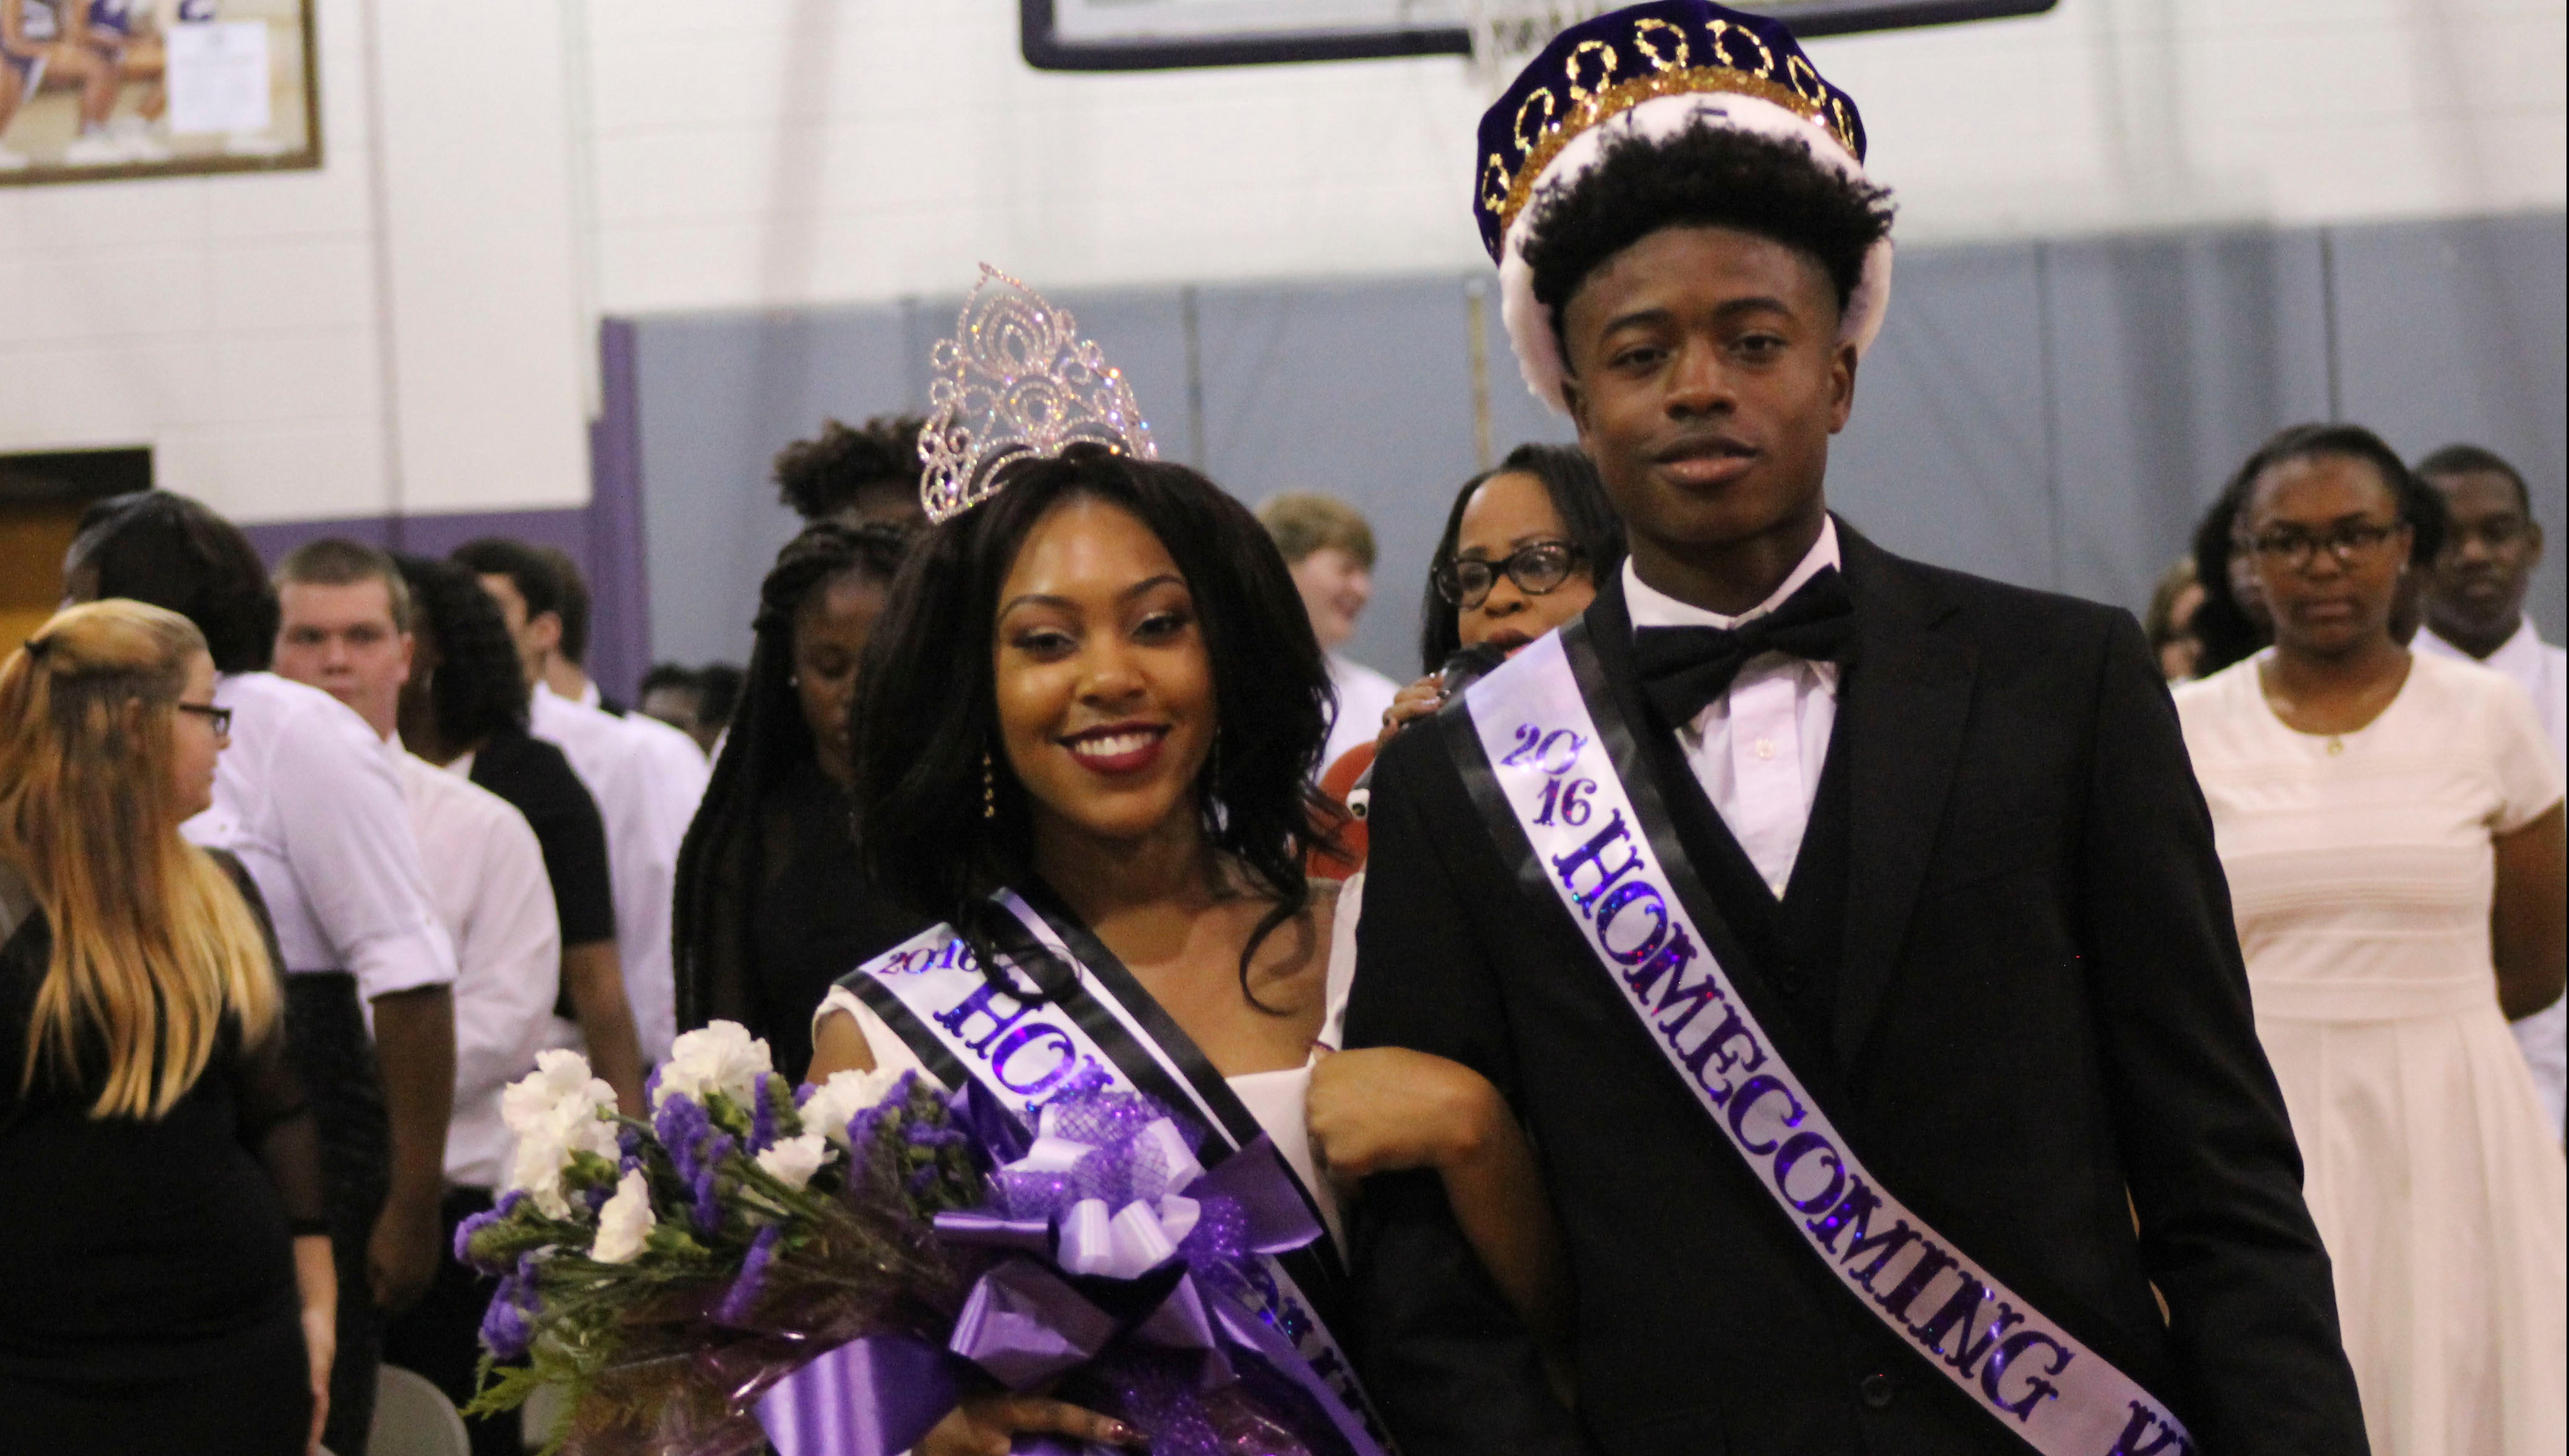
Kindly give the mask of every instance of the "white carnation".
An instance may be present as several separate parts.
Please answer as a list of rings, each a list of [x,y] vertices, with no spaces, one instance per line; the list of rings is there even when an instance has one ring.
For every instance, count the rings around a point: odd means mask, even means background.
[[[612,1088],[591,1075],[587,1062],[576,1052],[551,1048],[540,1054],[536,1071],[504,1090],[503,1118],[518,1141],[506,1187],[527,1192],[547,1216],[559,1220],[572,1213],[563,1180],[575,1154],[587,1152],[611,1161],[618,1157]]]
[[[531,1127],[547,1118],[561,1104],[574,1101],[594,1107],[612,1107],[614,1100],[613,1088],[593,1075],[585,1058],[576,1051],[556,1048],[539,1052],[536,1070],[504,1090],[502,1108],[504,1120],[511,1130],[524,1136]]]
[[[599,1263],[616,1264],[628,1263],[645,1250],[648,1235],[658,1222],[651,1206],[645,1175],[638,1169],[625,1172],[616,1190],[599,1211],[598,1228],[589,1256]]]
[[[880,1069],[867,1072],[843,1070],[833,1074],[812,1093],[799,1112],[804,1126],[843,1148],[849,1147],[848,1124],[854,1117],[884,1101],[903,1077],[900,1071]]]
[[[798,1191],[806,1187],[814,1175],[833,1155],[827,1141],[819,1134],[808,1133],[776,1143],[758,1154],[755,1161],[762,1170]]]
[[[772,1071],[769,1049],[765,1041],[752,1037],[746,1028],[735,1021],[720,1020],[677,1037],[659,1074],[653,1105],[655,1111],[669,1096],[680,1092],[701,1102],[710,1092],[720,1092],[745,1105],[753,1097],[757,1075]]]

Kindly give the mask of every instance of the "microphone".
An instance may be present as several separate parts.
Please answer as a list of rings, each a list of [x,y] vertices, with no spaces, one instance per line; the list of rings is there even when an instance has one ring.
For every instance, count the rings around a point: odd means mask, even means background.
[[[1506,649],[1489,642],[1460,648],[1449,656],[1439,670],[1446,699],[1450,701],[1473,682],[1505,662],[1509,655]],[[1375,765],[1370,762],[1349,790],[1346,801],[1349,812],[1355,819],[1364,820],[1369,809],[1370,785]]]
[[[1447,658],[1440,671],[1446,695],[1449,699],[1506,661],[1509,653],[1504,649],[1489,642],[1460,648]]]

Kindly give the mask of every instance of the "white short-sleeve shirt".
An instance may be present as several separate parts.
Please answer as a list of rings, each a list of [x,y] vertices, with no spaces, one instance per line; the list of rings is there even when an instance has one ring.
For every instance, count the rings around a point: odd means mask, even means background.
[[[456,963],[451,939],[436,915],[398,775],[372,730],[355,712],[326,693],[264,672],[220,675],[213,701],[232,712],[231,743],[218,758],[212,807],[182,826],[191,842],[232,852],[252,877],[271,913],[288,974],[345,970],[355,975],[362,1000],[455,981]]]
[[[523,815],[505,800],[394,745],[408,808],[428,873],[433,903],[456,947],[460,967],[453,991],[456,1032],[456,1086],[444,1170],[450,1184],[493,1189],[504,1179],[513,1139],[501,1117],[501,1095],[508,1084],[530,1072],[549,1039],[560,968],[559,924],[539,841]]]
[[[531,696],[531,732],[559,748],[599,806],[607,838],[619,956],[645,1062],[663,1057],[674,1037],[673,901],[677,852],[708,781],[710,768],[701,750],[684,734],[654,720],[618,717],[567,699],[539,684]]]

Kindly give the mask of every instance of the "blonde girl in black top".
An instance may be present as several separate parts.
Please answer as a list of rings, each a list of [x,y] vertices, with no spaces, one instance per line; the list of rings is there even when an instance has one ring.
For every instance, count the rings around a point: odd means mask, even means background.
[[[217,859],[181,839],[179,824],[208,805],[227,714],[211,704],[214,668],[199,631],[176,612],[110,599],[60,612],[0,667],[0,1281],[11,1312],[0,1323],[0,1450],[177,1450],[282,1456],[317,1446],[336,1299],[310,1118],[284,1057],[279,984],[255,910]]]

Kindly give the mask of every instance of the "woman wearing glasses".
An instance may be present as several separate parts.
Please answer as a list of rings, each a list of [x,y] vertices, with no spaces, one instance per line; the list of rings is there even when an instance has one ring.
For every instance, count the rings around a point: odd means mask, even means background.
[[[181,837],[179,823],[208,807],[231,713],[211,703],[216,673],[203,636],[184,616],[130,600],[106,600],[61,611],[0,666],[0,1451],[174,1451],[289,1456],[317,1446],[335,1341],[337,1298],[311,1114],[286,1059],[281,987],[245,875]]]
[[[2334,1261],[2340,1320],[2362,1392],[2373,1449],[2382,1456],[2557,1450],[2569,1436],[2569,1194],[2530,1079],[2505,1026],[2563,993],[2565,887],[2562,783],[2524,693],[2496,674],[2405,650],[2391,628],[2404,577],[2433,557],[2442,519],[2387,445],[2357,426],[2302,426],[2275,436],[2242,469],[2241,534],[2274,622],[2275,645],[2175,693],[2189,750],[2214,819],[2261,1035],[2302,1145],[2309,1205]]]
[[[1339,756],[1322,774],[1321,789],[1361,814],[1363,795],[1355,791],[1379,746],[1402,727],[1440,707],[1449,695],[1448,676],[1460,651],[1479,648],[1488,665],[1577,616],[1594,601],[1597,581],[1620,566],[1625,547],[1622,524],[1606,498],[1593,464],[1574,447],[1530,443],[1518,446],[1495,468],[1469,479],[1458,492],[1432,560],[1422,611],[1422,676],[1400,690],[1382,720],[1379,737]],[[1365,843],[1360,819],[1342,837],[1345,851],[1360,865]],[[1313,862],[1313,873],[1334,877],[1351,873],[1348,860],[1324,857]]]

